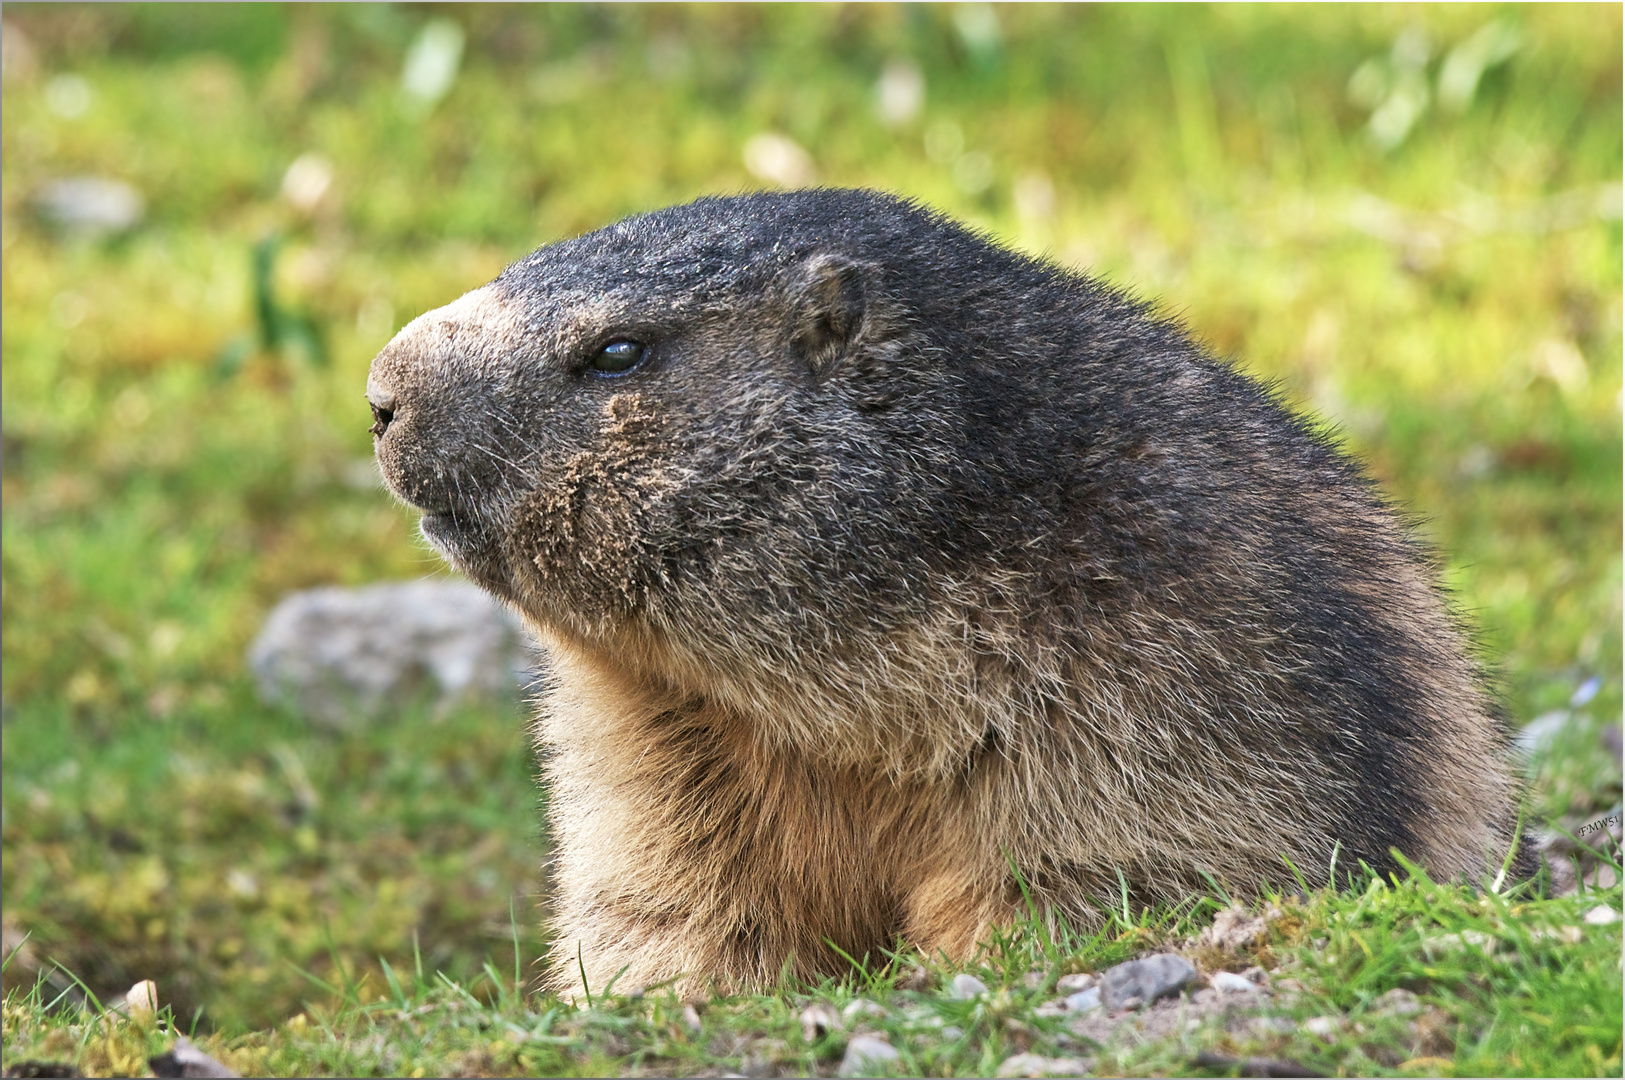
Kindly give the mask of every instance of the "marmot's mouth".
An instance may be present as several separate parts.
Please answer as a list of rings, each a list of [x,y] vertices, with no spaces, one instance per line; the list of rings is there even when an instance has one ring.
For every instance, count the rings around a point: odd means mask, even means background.
[[[467,564],[478,558],[485,546],[485,532],[466,511],[449,511],[426,511],[422,514],[420,528],[423,536],[436,551],[464,573],[469,572]]]
[[[501,544],[487,525],[465,510],[458,510],[455,515],[451,512],[423,512],[420,525],[422,535],[429,543],[454,569],[500,597],[512,599],[513,591],[506,558]]]
[[[472,564],[489,560],[490,552],[485,528],[466,511],[425,511],[421,518],[420,528],[423,536],[435,550],[461,571],[473,575]]]
[[[468,544],[473,523],[467,514],[459,515],[452,511],[425,511],[421,515],[421,528],[424,535],[435,547],[444,551],[457,549]]]

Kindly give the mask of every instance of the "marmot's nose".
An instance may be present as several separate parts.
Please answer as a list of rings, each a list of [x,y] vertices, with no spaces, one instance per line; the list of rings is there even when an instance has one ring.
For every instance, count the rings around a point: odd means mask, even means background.
[[[370,405],[374,422],[369,430],[376,437],[382,437],[394,417],[396,406],[396,396],[394,392],[369,378],[366,397]]]

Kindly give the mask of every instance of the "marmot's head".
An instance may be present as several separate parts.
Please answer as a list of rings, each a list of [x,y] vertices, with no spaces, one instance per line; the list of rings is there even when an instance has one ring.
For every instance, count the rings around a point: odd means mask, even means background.
[[[628,619],[673,620],[672,604],[710,606],[738,626],[754,615],[800,623],[795,637],[828,634],[830,621],[886,621],[922,599],[928,574],[943,555],[931,538],[953,528],[945,496],[963,462],[961,397],[967,364],[935,343],[941,315],[912,293],[966,289],[953,278],[1020,261],[921,209],[871,192],[817,191],[709,200],[636,218],[534,252],[488,285],[410,323],[375,359],[367,382],[382,473],[394,493],[423,511],[422,532],[458,567],[544,624],[591,636]]]

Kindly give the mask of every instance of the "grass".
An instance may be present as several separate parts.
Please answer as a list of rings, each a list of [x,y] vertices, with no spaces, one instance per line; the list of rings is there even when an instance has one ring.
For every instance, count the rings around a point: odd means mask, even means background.
[[[536,901],[541,887],[537,797],[520,725],[509,711],[468,712],[438,723],[429,708],[346,739],[313,734],[298,718],[268,711],[251,700],[236,701],[233,726],[173,721],[114,737],[105,753],[89,755],[75,747],[72,715],[21,716],[58,737],[8,741],[6,888],[7,929],[18,923],[30,933],[25,959],[54,957],[105,995],[154,976],[183,1017],[205,1007],[207,1026],[239,1029],[296,1011],[311,989],[299,969],[331,973],[342,964],[376,967],[379,956],[410,957],[415,933],[430,968],[464,980],[478,975],[488,954],[511,967],[510,907],[520,913],[522,956],[536,956],[542,946]]]
[[[964,999],[946,991],[953,969],[905,952],[818,986],[784,985],[777,993],[685,1002],[658,988],[601,989],[590,1005],[530,997],[522,971],[501,972],[490,965],[468,986],[414,967],[323,987],[327,1001],[268,1031],[203,1037],[203,1047],[247,1075],[459,1076],[738,1075],[829,1075],[855,1033],[879,1033],[901,1052],[889,1075],[988,1076],[1017,1053],[1073,1059],[1095,1072],[1125,1075],[1193,1074],[1199,1053],[1286,1059],[1327,1075],[1614,1075],[1620,1069],[1620,922],[1588,925],[1584,915],[1601,904],[1619,908],[1619,887],[1561,899],[1534,899],[1434,884],[1419,873],[1387,881],[1366,877],[1344,890],[1273,899],[1280,906],[1266,937],[1238,952],[1205,947],[1204,964],[1234,971],[1259,961],[1272,967],[1276,993],[1250,1013],[1289,1021],[1275,1029],[1199,1018],[1173,1038],[1094,1040],[1074,1030],[1069,1018],[1043,1009],[1060,974],[1101,969],[1154,946],[1184,943],[1206,922],[1217,902],[1195,902],[1182,912],[1108,913],[1106,927],[1095,935],[1051,934],[1034,922],[997,935],[971,968],[988,990]],[[178,1018],[164,1010],[155,1018],[54,1009],[37,988],[7,997],[4,1036],[10,1061],[73,1058],[94,1074],[132,1069],[167,1046]],[[1384,996],[1395,990],[1416,994],[1418,1012],[1395,1016],[1383,1008]],[[822,1004],[844,1019],[821,1028],[807,1025],[802,1013]]]
[[[516,992],[541,948],[544,840],[522,719],[504,703],[415,709],[376,727],[335,734],[258,702],[241,659],[263,616],[287,590],[440,573],[402,513],[368,479],[364,373],[372,355],[405,320],[482,282],[534,245],[694,195],[761,186],[742,163],[747,139],[773,130],[806,148],[821,182],[878,185],[914,195],[1030,249],[1164,300],[1198,335],[1335,428],[1440,551],[1442,575],[1474,628],[1514,726],[1561,708],[1574,719],[1532,764],[1531,825],[1575,831],[1619,807],[1620,762],[1601,742],[1621,712],[1621,51],[1618,7],[996,8],[870,7],[339,7],[6,5],[5,113],[0,118],[0,464],[1,839],[6,952],[5,1059],[72,1056],[88,1071],[124,1071],[168,1035],[80,1010],[152,977],[175,1021],[251,1072],[672,1071],[833,1068],[841,1039],[805,1046],[797,1017],[806,999],[868,993],[900,1005],[881,1020],[913,1071],[984,1072],[1024,1043],[1072,1056],[1022,980],[1031,969],[1096,969],[1159,941],[1185,940],[1211,903],[1064,946],[1019,936],[980,969],[994,997],[973,1006],[928,993],[853,982],[704,1005],[699,1035],[658,991],[581,1010]],[[1618,1073],[1618,924],[1536,941],[1520,927],[1573,926],[1588,900],[1501,900],[1404,881],[1381,890],[1310,896],[1270,945],[1321,1008],[1360,1024],[1371,996],[1405,985],[1452,1019],[1448,1068],[1459,1072]],[[35,196],[53,177],[115,176],[146,196],[143,222],[118,236],[70,236],[40,217]],[[467,37],[458,78],[432,107],[401,96],[402,58],[438,14],[455,19]],[[1418,70],[1434,99],[1396,145],[1373,140],[1375,101],[1350,92],[1359,71],[1391,92]],[[1439,101],[1442,73],[1485,26],[1516,35],[1511,57],[1486,69],[1464,108]],[[1348,1036],[1265,1048],[1332,1070],[1397,1069]],[[924,77],[924,107],[892,125],[874,110],[880,72],[906,60]],[[1190,1046],[1175,1039],[1096,1061],[1103,1071],[1188,1071]],[[331,188],[303,207],[280,193],[289,164],[310,153],[329,163]],[[1429,960],[1422,937],[1466,928],[1507,944],[1493,955]],[[911,1041],[937,1019],[962,1036]],[[1570,710],[1571,694],[1595,677],[1597,696]]]

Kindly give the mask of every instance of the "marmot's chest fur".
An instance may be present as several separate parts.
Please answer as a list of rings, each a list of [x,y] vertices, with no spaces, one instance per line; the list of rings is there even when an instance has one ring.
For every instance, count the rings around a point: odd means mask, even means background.
[[[409,324],[375,359],[368,384],[380,463],[392,491],[423,510],[423,533],[453,564],[522,612],[549,648],[554,674],[538,726],[550,781],[558,949],[593,982],[687,977],[739,986],[773,981],[787,965],[811,976],[897,940],[964,955],[989,928],[1023,912],[1022,886],[1052,914],[1086,923],[1123,878],[1137,902],[1181,899],[1215,882],[1244,895],[1266,882],[1325,881],[1333,864],[1392,869],[1395,849],[1442,877],[1480,875],[1507,854],[1519,791],[1503,737],[1425,559],[1354,466],[1260,386],[1206,355],[1176,327],[1102,284],[1002,249],[916,205],[871,192],[826,190],[697,201],[537,250],[486,286]]]

